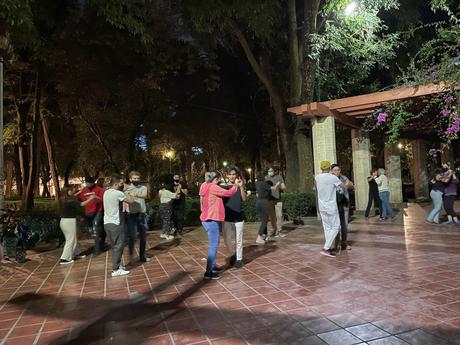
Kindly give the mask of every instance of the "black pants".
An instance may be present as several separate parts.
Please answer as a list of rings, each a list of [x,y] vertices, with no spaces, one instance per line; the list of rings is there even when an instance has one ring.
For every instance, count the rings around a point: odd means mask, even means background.
[[[110,240],[112,247],[112,270],[114,271],[118,270],[120,265],[123,252],[124,244],[124,227],[123,223],[118,225],[114,224],[104,224],[105,230]]]
[[[369,217],[370,211],[373,203],[374,203],[374,207],[378,207],[379,211],[379,214],[382,215],[381,205],[381,201],[378,192],[373,192],[369,191],[368,204],[365,213],[365,217]]]
[[[448,216],[456,217],[457,215],[454,209],[454,202],[456,198],[456,196],[454,195],[444,195],[443,202],[444,208]]]
[[[90,234],[95,238],[95,242],[94,253],[98,254],[105,249],[106,233],[103,224],[103,212],[93,212],[91,213],[85,213],[85,216]]]
[[[173,225],[176,230],[177,235],[178,234],[181,234],[183,230],[183,226],[184,218],[185,211],[183,207],[174,207],[173,205],[172,214]]]
[[[137,232],[139,235],[139,254],[140,258],[145,258],[146,241],[146,237],[145,214],[143,213],[128,213],[126,219],[127,223],[126,230],[126,236],[128,241],[129,255],[133,257],[134,251],[134,246]]]
[[[256,211],[261,222],[258,232],[258,235],[262,236],[263,234],[267,234],[267,226],[269,217],[268,216],[268,200],[266,199],[257,199],[256,204]]]

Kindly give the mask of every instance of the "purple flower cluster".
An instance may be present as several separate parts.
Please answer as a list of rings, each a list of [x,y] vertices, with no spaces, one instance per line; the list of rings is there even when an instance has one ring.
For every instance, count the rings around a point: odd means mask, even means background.
[[[455,97],[452,95],[447,96],[444,100],[445,102],[446,103],[451,103],[455,101]]]
[[[380,124],[386,121],[386,119],[388,116],[389,115],[385,112],[380,112],[377,117],[377,123]]]
[[[433,149],[430,149],[428,153],[429,153],[430,156],[435,157],[437,156],[437,149],[431,148]]]
[[[451,115],[452,111],[451,109],[444,109],[441,111],[441,115],[444,117],[449,117]]]

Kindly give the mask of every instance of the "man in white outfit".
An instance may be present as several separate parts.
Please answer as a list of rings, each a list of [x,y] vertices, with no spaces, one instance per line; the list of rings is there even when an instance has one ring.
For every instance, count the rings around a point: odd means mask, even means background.
[[[336,176],[330,173],[331,163],[328,161],[322,161],[320,164],[321,173],[315,177],[316,188],[318,199],[318,209],[320,214],[325,235],[325,245],[319,254],[334,258],[336,256],[335,252],[331,250],[334,241],[340,229],[340,220],[336,194],[338,188],[349,189],[353,187],[353,183],[350,181],[343,182]]]

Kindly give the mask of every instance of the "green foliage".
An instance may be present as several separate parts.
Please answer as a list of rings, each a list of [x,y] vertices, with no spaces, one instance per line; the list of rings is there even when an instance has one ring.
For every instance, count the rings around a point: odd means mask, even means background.
[[[290,221],[296,221],[303,217],[311,216],[315,214],[315,197],[313,193],[283,193],[283,212],[284,218]],[[200,224],[200,202],[198,197],[186,197],[185,221],[184,226],[195,226]],[[257,199],[255,195],[251,194],[243,205],[243,210],[246,222],[258,222],[259,220],[256,210],[256,203]],[[149,216],[149,226],[152,228],[161,228],[161,220],[158,207],[160,201],[154,200],[147,204],[147,212]]]
[[[362,91],[362,88],[368,88],[368,86],[362,86],[362,82],[368,77],[373,69],[377,68],[381,69],[388,68],[388,61],[395,57],[395,51],[400,43],[400,36],[395,33],[385,33],[389,29],[378,15],[381,9],[397,8],[398,2],[394,1],[390,2],[360,2],[353,14],[346,14],[343,8],[344,4],[336,8],[331,19],[326,20],[323,32],[319,32],[313,36],[313,46],[311,57],[317,60],[318,68],[318,78],[321,85],[321,93],[327,98],[339,97],[348,93],[352,90],[356,92]]]
[[[422,101],[423,108],[415,106],[411,101],[399,101],[386,104],[383,109],[371,115],[366,119],[365,130],[372,131],[377,129],[385,131],[388,136],[388,143],[396,143],[405,129],[410,128],[426,133],[435,131],[439,139],[448,144],[459,137],[460,129],[460,92],[457,87],[460,79],[460,6],[451,1],[441,0],[433,0],[431,3],[433,11],[443,11],[447,16],[448,20],[428,24],[435,29],[435,37],[422,45],[415,56],[411,60],[407,69],[402,72],[398,80],[399,86],[414,86],[432,83],[440,84],[444,89],[445,93],[431,96],[429,101]],[[387,119],[382,123],[377,123],[377,114],[383,111],[387,113]]]
[[[301,217],[305,217],[314,215],[316,208],[316,201],[314,193],[284,193],[282,198],[283,204],[283,214],[285,218],[291,221],[298,221]]]

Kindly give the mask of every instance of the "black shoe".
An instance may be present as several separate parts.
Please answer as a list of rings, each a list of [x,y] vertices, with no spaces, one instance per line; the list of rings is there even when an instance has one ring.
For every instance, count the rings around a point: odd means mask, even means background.
[[[213,271],[214,272],[206,272],[204,275],[204,279],[209,280],[216,280],[221,278],[219,274],[218,273]]]
[[[243,264],[242,260],[236,260],[234,264],[233,263],[233,267],[238,268],[242,268],[243,266]]]
[[[229,259],[229,265],[230,267],[234,266],[234,265],[236,261],[236,255],[232,255]]]
[[[221,273],[225,271],[225,267],[221,266],[219,266],[215,265],[212,270],[213,273]]]
[[[144,256],[140,258],[140,261],[143,262],[150,262],[151,260],[151,258],[146,256]]]

